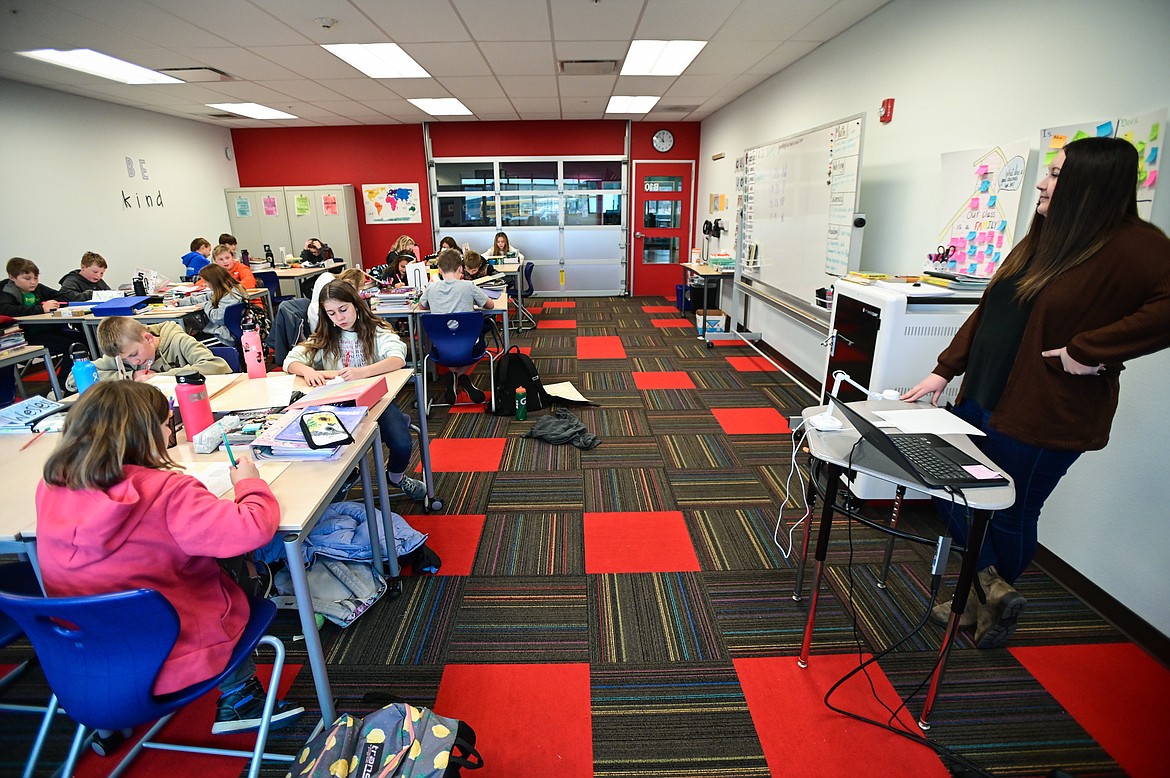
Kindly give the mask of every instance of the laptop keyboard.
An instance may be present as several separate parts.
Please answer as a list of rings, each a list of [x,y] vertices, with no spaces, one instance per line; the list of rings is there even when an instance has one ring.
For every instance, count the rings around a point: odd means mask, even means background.
[[[938,454],[928,440],[916,436],[898,435],[889,436],[896,448],[906,456],[922,473],[930,476],[934,479],[952,481],[972,478],[970,474],[960,466]]]

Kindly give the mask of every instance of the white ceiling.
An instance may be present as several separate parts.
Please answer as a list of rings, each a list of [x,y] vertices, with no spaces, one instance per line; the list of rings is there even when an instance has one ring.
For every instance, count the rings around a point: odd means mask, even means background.
[[[617,118],[699,121],[875,11],[889,0],[5,0],[0,6],[0,77],[110,102],[230,127],[373,125],[432,121],[603,118],[610,95],[658,95],[662,98],[650,114]],[[153,69],[212,67],[232,75],[233,81],[155,86],[125,85],[17,56],[15,50],[88,48]],[[612,59],[622,61],[632,39],[686,39],[710,41],[688,69],[679,77],[633,77],[559,74],[558,61]],[[431,74],[432,79],[370,79],[321,48],[318,44],[396,42]],[[298,120],[268,121],[216,117],[206,103],[256,102],[293,113]],[[457,97],[475,114],[471,117],[431,117],[406,101],[418,97]],[[337,20],[326,30],[317,18]]]

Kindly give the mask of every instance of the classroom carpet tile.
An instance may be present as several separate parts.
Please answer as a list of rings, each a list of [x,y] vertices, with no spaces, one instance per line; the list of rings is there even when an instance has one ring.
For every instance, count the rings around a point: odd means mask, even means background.
[[[538,321],[537,326],[537,330],[566,329],[572,329],[577,327],[577,321],[574,319],[555,319],[543,318]]]
[[[330,685],[339,712],[346,712],[359,716],[366,715],[397,699],[407,700],[413,705],[434,708],[443,672],[442,665],[394,665],[372,664],[346,666],[346,673],[330,673]],[[315,700],[315,692],[310,678],[305,691],[294,699],[300,700]]]
[[[478,515],[486,514],[490,507],[489,502],[495,482],[502,474],[493,474],[481,472],[454,472],[450,473],[435,473],[435,495],[442,503],[443,513]],[[396,509],[400,512],[416,512],[422,507],[422,503],[412,502],[407,505]]]
[[[576,358],[580,360],[613,359],[626,359],[626,354],[619,337],[615,336],[592,337],[578,336]]]
[[[454,620],[460,609],[463,589],[468,579],[457,576],[438,575],[402,578],[403,592],[394,599],[383,598],[360,617],[354,625],[363,624],[363,630],[345,629],[331,645],[324,647],[328,665],[429,665],[443,662]]]
[[[552,309],[573,309],[577,307],[577,302],[573,301],[548,301],[543,304],[545,308]]]
[[[666,471],[658,468],[640,468],[635,470],[611,467],[584,470],[584,498],[586,512],[628,512],[674,510],[677,506],[670,492]]]
[[[630,358],[630,362],[633,368],[633,372],[675,372],[675,365],[665,353],[655,355],[647,355],[645,354]]]
[[[724,661],[684,667],[668,664],[629,666],[618,665],[592,666],[591,675],[594,749],[594,775],[600,778],[635,776],[647,778],[675,778],[679,776],[735,776],[739,778],[764,778],[782,773],[770,773],[758,738],[754,734],[748,706],[733,667]],[[655,743],[655,751],[670,757],[648,759],[647,743]]]
[[[636,372],[632,374],[634,382],[638,389],[646,390],[655,389],[695,389],[695,384],[689,374],[683,371],[662,371],[660,372]]]
[[[725,358],[732,368],[740,372],[779,372],[777,367],[763,357],[757,356],[731,356]]]
[[[601,574],[587,576],[589,592],[587,597],[591,630],[590,660],[592,664],[619,663],[624,664],[669,663],[695,663],[727,659],[728,655],[716,625],[714,612],[696,572],[670,572],[660,573]]]
[[[645,437],[651,435],[650,425],[645,413],[642,409],[624,408],[592,407],[574,410],[575,415],[586,427],[588,431],[603,438],[603,446],[619,443],[621,438]]]
[[[618,335],[618,329],[612,326],[603,326],[583,324],[579,324],[576,333],[580,337],[613,337]]]
[[[699,565],[683,515],[678,511],[663,511],[659,512],[584,513],[585,572],[589,574],[612,573],[649,573],[699,570]]]
[[[580,450],[571,445],[554,445],[539,439],[513,436],[507,438],[499,467],[499,471],[522,472],[544,472],[552,474],[561,471],[575,471],[581,469]]]
[[[582,575],[584,571],[584,533],[581,513],[527,511],[529,512],[505,512],[489,514],[483,526],[472,575],[481,576],[539,576]]]
[[[782,548],[773,540],[776,533],[776,511],[768,507],[708,510],[704,509],[683,511],[702,571],[755,570],[771,570],[791,567],[792,563],[784,558]],[[786,538],[782,538],[782,543],[786,546]]]
[[[408,524],[419,532],[428,535],[426,543],[442,560],[438,574],[445,576],[470,576],[485,521],[484,515],[462,515],[445,513],[441,514],[420,514],[404,516]]]
[[[431,442],[430,447],[432,467],[434,473],[494,472],[500,469],[506,438],[437,438]]]
[[[680,328],[695,329],[695,325],[688,320],[679,318],[672,318],[668,319],[652,319],[649,323],[653,326],[661,329]]]
[[[484,403],[472,403],[465,401],[461,401],[460,403],[447,408],[447,412],[453,414],[483,414],[489,407]]]
[[[745,469],[719,471],[709,471],[667,470],[669,488],[676,506],[681,509],[707,507],[717,508],[756,505],[773,505],[771,496],[758,481],[753,472]]]
[[[535,337],[533,341],[533,350],[537,355],[533,358],[558,357],[573,357],[576,353],[576,335],[548,335],[542,334]]]
[[[634,388],[627,390],[595,390],[582,388],[582,393],[592,401],[596,407],[603,407],[607,409],[635,410],[644,411],[645,407],[643,400],[643,394]],[[594,376],[603,371],[595,371]],[[598,362],[600,366],[608,363]]]
[[[598,468],[611,468],[616,464],[630,468],[665,468],[665,462],[656,436],[639,438],[623,437],[607,441],[602,446],[586,451],[582,451],[580,459],[581,467],[585,469]]]
[[[756,405],[763,403],[763,397],[757,388],[749,386],[742,378],[740,374],[730,371],[721,366],[715,370],[686,370],[691,376],[696,388],[703,391],[705,399],[718,398],[739,393],[752,396]],[[680,364],[680,359],[673,359],[676,365]],[[681,360],[684,368],[688,360]],[[721,401],[720,405],[727,404]]]
[[[511,577],[474,577],[466,579],[461,603],[454,621],[446,661],[450,663],[524,663],[589,661],[589,635],[586,578],[582,576],[515,576]]]
[[[787,420],[776,408],[712,408],[712,413],[725,433],[731,435],[759,435],[763,434],[784,435],[792,433]]]
[[[501,472],[496,474],[490,490],[484,489],[485,503],[494,511],[519,511],[532,510],[541,511],[572,510],[583,511],[585,506],[584,479],[586,470],[579,473],[566,473],[551,477],[547,473],[519,472]]]
[[[892,563],[885,577],[885,589],[877,585],[882,579],[882,563],[862,564],[856,561],[851,567],[828,566],[825,572],[825,580],[849,612],[857,614],[880,614],[880,618],[858,618],[858,629],[870,645],[879,647],[896,646],[895,651],[937,652],[946,628],[932,623],[915,632],[915,627],[925,618],[933,604],[929,592],[929,569],[913,554],[903,551],[902,558],[910,558],[912,563]],[[815,560],[806,567],[810,575],[815,567]],[[966,631],[966,637],[973,637],[973,631]],[[905,635],[911,636],[903,642],[899,641]]]
[[[660,446],[669,467],[675,469],[724,469],[740,467],[742,463],[732,446],[727,436],[722,434],[690,434],[686,435],[662,435]]]
[[[645,405],[651,411],[660,411],[681,412],[702,410],[707,407],[698,391],[682,389],[670,389],[666,390],[652,389],[643,391]]]
[[[545,386],[567,380],[574,383],[579,371],[578,360],[574,357],[551,357],[534,359],[534,364],[542,378],[542,382]]]
[[[680,432],[691,432],[696,433],[721,431],[720,425],[708,409],[685,411],[647,411],[647,416],[653,433],[657,435]]]

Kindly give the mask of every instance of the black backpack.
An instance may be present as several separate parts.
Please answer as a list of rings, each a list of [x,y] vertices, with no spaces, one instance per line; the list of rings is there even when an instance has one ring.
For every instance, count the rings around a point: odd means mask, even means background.
[[[518,387],[524,387],[527,394],[527,409],[529,413],[551,407],[554,399],[544,389],[540,376],[531,358],[521,352],[519,346],[514,345],[496,361],[493,394],[495,398],[495,415],[510,416],[515,414],[515,394]]]

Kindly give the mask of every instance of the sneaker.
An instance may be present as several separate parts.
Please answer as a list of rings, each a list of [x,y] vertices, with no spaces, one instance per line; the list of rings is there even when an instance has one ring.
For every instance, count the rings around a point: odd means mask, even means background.
[[[266,599],[272,594],[273,582],[273,573],[267,564],[258,560],[254,560],[253,563],[255,567],[256,573],[250,577],[245,589],[250,596],[262,599]]]
[[[467,394],[470,400],[474,403],[483,403],[486,398],[485,393],[476,387],[471,381],[470,376],[466,375],[460,375],[457,380],[459,385]]]
[[[457,397],[456,386],[456,377],[454,373],[448,373],[449,382],[449,386],[444,387],[442,398],[443,403],[447,405],[455,405]]]
[[[91,741],[91,748],[98,756],[105,757],[109,756],[115,752],[133,733],[133,729],[125,729],[118,731],[111,731],[109,735],[103,736],[99,733],[95,731]]]
[[[212,728],[212,734],[223,734],[258,730],[260,726],[266,697],[264,690],[258,679],[254,676],[234,691],[221,696],[217,704],[216,718]],[[278,700],[275,704],[270,722],[270,730],[276,730],[291,723],[304,713],[304,707],[294,706],[287,702]]]
[[[427,492],[425,482],[405,476],[403,476],[400,482],[396,484],[407,496],[416,501],[421,501],[426,498]]]

